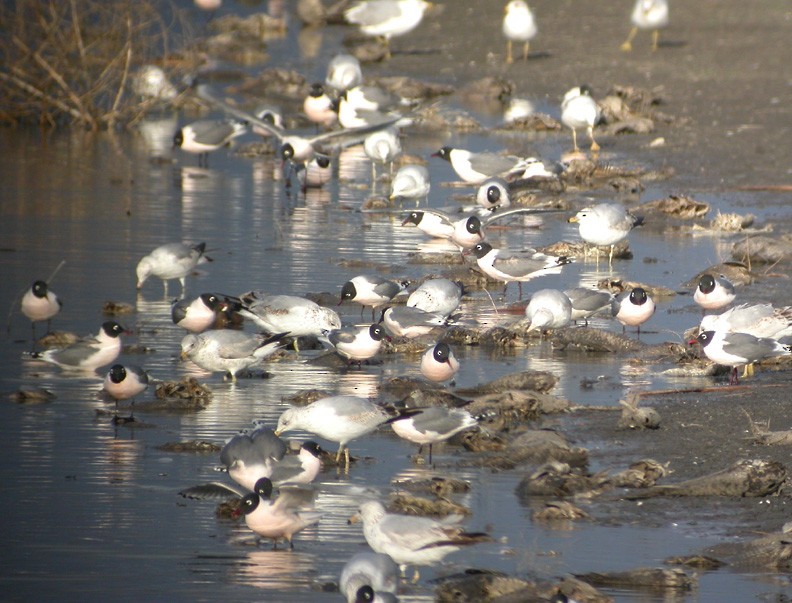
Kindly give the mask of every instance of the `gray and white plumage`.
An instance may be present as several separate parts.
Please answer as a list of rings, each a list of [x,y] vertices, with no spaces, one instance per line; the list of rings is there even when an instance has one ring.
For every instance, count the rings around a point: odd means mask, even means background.
[[[227,441],[220,452],[220,460],[227,470],[230,477],[248,491],[252,491],[257,480],[261,477],[272,475],[275,465],[285,457],[287,450],[285,442],[275,434],[273,430],[263,425],[258,425],[252,430],[246,430],[234,436]]]
[[[733,284],[723,275],[704,274],[700,279],[694,294],[694,301],[699,305],[706,310],[715,310],[723,308],[731,303],[736,297],[735,288]]]
[[[369,134],[364,140],[363,145],[365,154],[374,164],[391,165],[402,154],[402,148],[398,133],[394,128],[386,128]]]
[[[591,89],[584,85],[572,88],[565,94],[561,106],[561,122],[572,130],[574,152],[578,152],[577,137],[577,130],[585,128],[591,141],[591,152],[597,152],[600,148],[593,136],[593,129],[599,120],[601,113],[599,106],[591,96]]]
[[[342,452],[346,452],[346,466],[349,466],[348,442],[373,432],[380,426],[397,416],[394,412],[365,398],[342,395],[322,398],[304,407],[292,407],[283,412],[279,418],[276,435],[297,429],[313,433],[325,439],[339,444],[336,460],[339,460]]]
[[[181,282],[183,296],[186,285],[186,276],[200,263],[209,259],[204,255],[205,249],[204,242],[192,246],[184,243],[169,243],[156,248],[140,260],[136,268],[137,282],[136,286],[139,291],[145,282],[152,275],[162,279],[167,296],[167,280],[177,279]]]
[[[264,538],[272,539],[275,549],[279,540],[285,539],[293,549],[292,540],[295,534],[316,523],[321,519],[323,514],[299,510],[315,497],[315,491],[299,488],[283,487],[279,488],[277,495],[273,496],[273,484],[267,477],[263,477],[255,483],[254,492],[244,496],[241,501],[240,508],[244,514],[247,526],[258,535]]]
[[[114,364],[106,375],[103,384],[103,390],[116,401],[125,400],[136,397],[148,388],[149,382],[148,374],[141,367],[134,365],[130,365]]]
[[[471,184],[480,184],[488,178],[496,176],[507,177],[521,172],[524,168],[519,157],[502,155],[489,152],[472,152],[468,150],[445,146],[432,155],[449,162],[460,179]]]
[[[45,281],[37,280],[32,285],[25,293],[20,302],[20,307],[21,311],[27,318],[31,320],[34,341],[35,339],[35,323],[45,320],[49,322],[52,318],[60,312],[62,306],[62,302],[54,292],[50,290],[48,285]]]
[[[288,333],[280,333],[268,338],[239,331],[227,329],[214,329],[198,334],[189,334],[183,338],[181,344],[182,356],[187,358],[203,369],[214,372],[221,371],[229,374],[232,381],[236,381],[237,374],[259,364],[267,357],[271,355],[284,345],[283,339]]]
[[[327,333],[323,340],[330,344],[337,353],[349,361],[359,363],[373,358],[380,350],[385,334],[384,328],[378,323],[366,326],[351,326],[333,330]]]
[[[493,279],[506,283],[514,282],[523,283],[543,275],[559,274],[564,266],[570,262],[569,258],[548,255],[532,249],[520,254],[506,255],[501,249],[493,248],[488,242],[484,241],[475,246],[472,251],[480,270]]]
[[[459,307],[463,293],[463,288],[461,284],[445,278],[433,278],[425,281],[407,297],[406,306],[417,308],[426,312],[439,314],[448,317]]]
[[[107,321],[102,324],[97,335],[84,338],[68,346],[46,350],[40,353],[33,354],[33,358],[39,358],[45,361],[56,365],[65,370],[92,371],[112,363],[117,358],[121,351],[122,344],[120,336],[125,331],[121,325],[113,321]]]
[[[409,32],[419,25],[429,4],[424,0],[368,0],[364,2],[357,2],[345,11],[345,16],[348,22],[358,25],[361,32],[369,36],[378,36],[384,38],[387,42],[391,37],[400,36]]]
[[[268,103],[264,103],[257,106],[254,110],[254,115],[260,120],[272,124],[277,127],[282,128],[283,126],[283,119],[281,109],[274,105]],[[253,125],[253,132],[258,135],[266,138],[272,134],[270,132],[260,127]]]
[[[496,210],[509,208],[511,204],[508,184],[504,179],[497,177],[485,179],[478,188],[476,194],[476,204],[488,210]]]
[[[430,347],[421,355],[420,368],[421,374],[426,378],[434,382],[444,382],[453,379],[460,367],[459,362],[455,356],[452,349],[448,343],[444,342],[440,342]]]
[[[620,323],[624,326],[637,326],[640,334],[640,325],[647,321],[655,312],[655,304],[651,297],[646,290],[640,287],[624,292],[617,297],[618,306],[618,310],[615,316]]]
[[[778,339],[792,335],[792,306],[774,308],[771,304],[764,303],[760,304],[742,304],[729,309],[719,315],[707,315],[701,318],[700,331],[743,332],[762,338],[767,337]]]
[[[341,295],[341,301],[353,301],[360,304],[365,307],[371,307],[375,309],[388,303],[399,293],[404,289],[403,285],[376,275],[359,275],[349,280],[342,286]]]
[[[422,199],[426,200],[431,189],[430,176],[426,167],[421,165],[412,164],[403,166],[398,169],[391,182],[391,186],[390,199],[406,199],[415,200],[416,204]]]
[[[223,120],[200,120],[183,126],[174,137],[174,145],[189,153],[202,155],[214,151],[229,144],[233,139],[246,133],[248,127],[239,121]]]
[[[463,547],[492,540],[488,535],[481,533],[466,533],[460,525],[461,516],[450,516],[437,520],[426,517],[401,515],[388,513],[380,501],[366,501],[361,504],[357,513],[352,520],[362,520],[365,539],[374,551],[387,554],[404,569],[405,565],[432,565],[438,563],[449,554]]]
[[[151,99],[159,101],[170,101],[174,99],[178,96],[178,92],[176,88],[170,81],[163,69],[155,65],[143,65],[134,75],[132,79],[132,89],[134,93],[144,99]]]
[[[502,31],[507,40],[507,50],[506,63],[513,63],[512,48],[513,42],[519,42],[523,43],[523,60],[527,60],[530,42],[536,35],[538,31],[533,14],[527,3],[523,0],[511,0],[506,6],[502,26]]]
[[[427,334],[436,328],[447,326],[448,318],[442,314],[434,312],[427,312],[416,307],[394,306],[387,309],[383,312],[381,322],[392,336],[412,338]]]
[[[631,16],[631,20],[633,27],[630,32],[627,39],[621,46],[621,50],[628,52],[632,50],[632,42],[639,29],[652,29],[652,50],[656,51],[658,47],[659,37],[659,29],[666,27],[669,21],[669,9],[667,0],[636,0]]]
[[[571,320],[576,321],[582,319],[587,320],[591,317],[598,314],[604,314],[613,317],[619,309],[614,295],[606,291],[585,287],[576,287],[564,291],[572,305]]]
[[[738,366],[747,365],[767,358],[790,355],[790,347],[782,344],[771,338],[759,338],[746,333],[729,333],[718,331],[704,331],[698,335],[697,340],[701,345],[706,356],[716,364],[733,367],[730,383],[736,383],[737,379],[736,375]]]
[[[571,323],[572,305],[569,299],[564,292],[553,289],[543,289],[533,293],[524,313],[530,322],[529,331],[561,328],[567,326]]]
[[[361,84],[363,80],[362,72],[359,60],[355,57],[351,55],[342,53],[334,56],[328,64],[325,81],[327,85],[338,91],[343,91],[352,88]]]
[[[173,323],[193,333],[199,333],[212,327],[215,323],[219,313],[225,308],[226,303],[223,297],[217,294],[205,293],[192,300],[178,300],[171,307],[171,316]]]
[[[242,295],[239,299],[241,304],[240,315],[251,320],[262,329],[269,333],[288,333],[291,337],[312,336],[319,337],[325,332],[340,328],[342,323],[339,316],[334,310],[319,305],[312,301],[302,297],[285,295],[270,295],[260,291],[252,291]]]
[[[363,586],[369,586],[377,593],[396,593],[399,585],[399,566],[386,554],[365,551],[356,554],[347,561],[342,570],[339,581],[339,590],[349,603],[356,603],[358,590]]]
[[[310,121],[318,125],[329,127],[333,125],[338,121],[337,106],[336,100],[329,95],[321,83],[313,83],[308,93],[303,102],[303,111]],[[277,125],[282,128],[282,123]]]
[[[392,422],[391,426],[395,433],[404,439],[422,446],[441,442],[464,430],[478,426],[478,422],[468,411],[458,408],[448,408],[444,406],[433,406],[424,409],[418,414]]]
[[[627,238],[633,228],[642,223],[642,218],[637,217],[625,209],[622,205],[613,203],[601,203],[596,205],[582,209],[569,221],[578,223],[580,237],[588,244],[599,246],[610,246],[609,262],[612,262],[614,246]]]
[[[410,104],[402,98],[384,89],[377,86],[365,85],[359,85],[345,91],[343,98],[353,107],[357,109],[364,109],[385,112],[401,107],[407,106]]]

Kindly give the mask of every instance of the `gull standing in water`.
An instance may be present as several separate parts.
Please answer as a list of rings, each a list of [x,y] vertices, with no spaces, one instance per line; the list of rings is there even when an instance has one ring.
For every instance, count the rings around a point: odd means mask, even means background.
[[[380,321],[391,335],[398,337],[415,338],[429,333],[437,327],[445,327],[448,323],[448,317],[436,312],[427,312],[417,307],[395,306],[384,310]]]
[[[711,274],[705,274],[700,279],[697,287],[694,293],[694,301],[705,310],[717,310],[723,308],[731,303],[736,297],[734,285],[723,275],[716,276]]]
[[[233,139],[247,133],[247,127],[243,122],[226,120],[222,121],[200,120],[184,126],[174,135],[174,146],[179,147],[184,151],[198,155],[199,165],[208,166],[208,154],[230,144]]]
[[[570,89],[565,95],[561,105],[562,112],[561,117],[561,122],[572,130],[573,138],[573,153],[579,153],[577,142],[577,129],[585,128],[591,141],[591,153],[596,153],[601,149],[593,137],[593,129],[599,120],[601,113],[599,106],[591,96],[591,89],[585,85]]]
[[[427,168],[421,165],[412,164],[403,166],[398,169],[391,182],[391,188],[390,199],[408,199],[415,200],[417,207],[421,199],[427,200],[431,188],[429,174]]]
[[[166,298],[168,290],[168,280],[178,279],[182,287],[181,295],[184,296],[186,285],[186,277],[201,261],[213,261],[205,255],[205,242],[192,246],[182,243],[171,243],[160,246],[141,259],[136,268],[137,283],[136,287],[139,291],[149,276],[154,275],[162,280]]]
[[[285,295],[270,295],[260,291],[251,291],[240,296],[239,300],[241,307],[239,312],[243,317],[251,319],[257,325],[268,333],[287,333],[292,337],[310,336],[319,337],[324,333],[341,327],[341,320],[339,316],[334,310],[321,306],[310,300],[301,297]]]
[[[523,253],[507,256],[500,255],[503,250],[492,247],[488,242],[484,241],[475,245],[471,253],[475,256],[478,267],[485,274],[491,278],[505,283],[507,288],[509,282],[518,282],[520,298],[522,295],[522,283],[544,275],[560,273],[562,268],[571,261],[564,256],[553,256],[531,249]]]
[[[461,180],[468,183],[478,185],[490,177],[499,176],[506,177],[520,173],[524,170],[525,166],[521,158],[514,156],[507,156],[490,152],[483,152],[475,153],[468,150],[445,146],[431,155],[448,161]]]
[[[425,281],[408,296],[406,304],[407,307],[414,307],[429,313],[436,313],[448,317],[459,307],[463,293],[463,287],[461,283],[454,282],[445,278],[433,278]]]
[[[387,513],[385,507],[378,501],[371,500],[361,503],[357,514],[350,518],[350,524],[362,520],[364,536],[367,542],[374,551],[387,554],[400,566],[403,574],[407,565],[432,565],[441,561],[445,556],[464,547],[484,542],[491,542],[492,538],[487,533],[467,533],[459,524],[463,516],[454,515],[438,520],[426,517],[402,515]],[[419,574],[417,567],[412,581],[417,581]]]
[[[502,26],[503,33],[507,40],[507,48],[506,63],[510,65],[513,61],[512,50],[513,42],[523,42],[523,60],[527,60],[530,46],[530,40],[534,38],[538,31],[533,14],[528,5],[524,0],[511,0],[506,6]]]
[[[569,299],[572,305],[571,320],[576,321],[582,319],[588,324],[588,318],[598,314],[607,314],[612,317],[616,315],[619,306],[613,294],[609,292],[585,287],[577,287],[563,291]]]
[[[61,301],[54,292],[49,289],[47,282],[38,279],[23,296],[20,303],[20,308],[23,314],[31,321],[33,342],[35,346],[36,336],[36,331],[35,326],[36,322],[47,321],[47,332],[50,330],[51,319],[60,312],[62,305]]]
[[[114,423],[135,421],[131,410],[130,415],[127,419],[119,419],[118,414],[118,402],[121,400],[133,399],[132,405],[134,408],[134,398],[146,390],[149,384],[149,376],[140,366],[115,364],[111,368],[104,379],[103,388],[106,393],[115,400],[115,415],[113,421]]]
[[[383,38],[386,50],[386,58],[390,59],[390,39],[395,36],[400,36],[409,32],[419,25],[423,18],[425,10],[432,5],[424,0],[368,0],[363,2],[358,2],[345,11],[346,18],[350,23],[359,25],[361,32],[369,36]]]
[[[368,306],[372,307],[372,320],[374,316],[374,310],[388,303],[400,292],[405,288],[402,284],[374,275],[359,275],[344,284],[341,291],[341,304],[345,301],[353,301],[361,304],[362,309]]]
[[[456,408],[451,409],[443,406],[434,406],[422,410],[419,414],[392,422],[391,426],[395,433],[401,437],[420,446],[418,454],[420,455],[424,445],[429,444],[429,465],[432,461],[433,444],[445,441],[460,432],[478,425],[476,420],[467,410]]]
[[[572,305],[566,294],[561,291],[553,289],[542,289],[533,294],[525,311],[525,315],[530,322],[529,331],[536,330],[544,330],[566,327],[571,323]]]
[[[376,323],[368,326],[355,326],[345,327],[328,332],[322,340],[327,342],[338,354],[352,363],[361,363],[374,357],[380,350],[385,334],[384,328],[380,324]]]
[[[696,342],[700,343],[706,356],[716,364],[732,367],[729,384],[732,385],[738,383],[737,366],[747,366],[766,358],[791,355],[790,347],[782,344],[771,338],[759,338],[746,333],[730,333],[711,331],[704,331],[698,335],[697,339],[690,342],[691,344]]]
[[[511,204],[508,184],[504,179],[497,177],[486,179],[479,187],[476,194],[476,202],[479,206],[492,211],[509,208]]]
[[[126,331],[121,325],[113,321],[106,321],[102,325],[97,335],[85,338],[65,347],[46,350],[40,353],[35,353],[31,356],[56,365],[65,370],[87,371],[91,372],[114,361],[120,353],[122,345],[120,335]]]
[[[669,21],[669,9],[667,0],[636,0],[631,17],[633,27],[624,43],[620,47],[623,52],[630,52],[632,49],[632,42],[637,34],[639,29],[652,29],[652,50],[657,51],[659,42],[659,29],[666,27]]]
[[[284,332],[266,339],[261,336],[228,329],[216,329],[197,334],[190,334],[184,337],[181,343],[182,358],[188,358],[201,368],[212,372],[223,371],[229,376],[232,382],[236,382],[239,373],[261,363],[262,360],[271,355],[284,345],[283,338],[289,334]]]
[[[582,209],[573,217],[569,218],[569,222],[578,223],[580,236],[586,243],[597,246],[610,246],[609,261],[609,267],[612,263],[613,253],[616,244],[626,239],[633,228],[643,223],[643,218],[634,215],[625,209],[622,205],[613,203],[601,203],[596,205]]]
[[[200,333],[210,328],[215,324],[219,313],[227,309],[229,302],[220,295],[205,292],[192,301],[178,300],[171,306],[171,316],[173,323],[193,333]]]
[[[369,586],[377,594],[388,593],[395,594],[398,588],[399,580],[399,566],[387,555],[382,553],[368,552],[359,552],[347,561],[342,570],[339,581],[339,591],[346,597],[347,603],[356,603],[358,599],[357,594],[362,587]]]
[[[638,334],[640,336],[640,325],[647,321],[655,312],[655,303],[646,291],[640,287],[635,288],[618,296],[617,301],[619,305],[616,315],[617,320],[623,325],[623,333],[625,330],[626,326],[636,326]]]

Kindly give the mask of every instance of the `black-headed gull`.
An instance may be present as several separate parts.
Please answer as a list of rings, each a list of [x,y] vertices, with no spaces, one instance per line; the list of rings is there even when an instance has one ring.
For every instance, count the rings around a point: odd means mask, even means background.
[[[21,300],[20,305],[21,312],[31,321],[33,341],[36,341],[35,328],[35,322],[47,321],[47,329],[49,332],[51,319],[58,314],[62,306],[62,302],[54,292],[50,290],[48,285],[45,281],[37,280],[32,284],[31,288],[26,291]]]
[[[382,325],[376,323],[366,326],[351,326],[329,331],[322,339],[332,346],[337,353],[350,362],[361,363],[374,357],[380,350],[382,342],[386,335]]]
[[[650,318],[654,313],[656,308],[654,302],[645,289],[638,287],[632,289],[624,292],[617,297],[618,306],[618,310],[615,316],[619,322],[623,325],[623,333],[627,326],[635,326],[640,336],[640,326]]]
[[[145,370],[138,366],[134,365],[130,365],[114,364],[106,375],[103,384],[103,389],[115,402],[115,411],[114,422],[123,422],[135,420],[131,411],[129,418],[125,420],[119,420],[118,415],[118,402],[121,400],[133,399],[147,389],[149,384],[149,377]]]
[[[102,324],[97,335],[84,338],[68,346],[46,350],[40,353],[35,353],[31,355],[58,366],[65,370],[94,371],[113,362],[120,353],[122,345],[120,337],[125,331],[121,325],[113,321],[107,321]]]
[[[228,120],[200,120],[183,126],[174,136],[174,146],[180,147],[183,151],[198,155],[199,165],[206,165],[208,161],[208,154],[230,144],[233,139],[247,133],[247,127],[243,122]]]
[[[440,406],[435,406],[423,409],[421,413],[392,422],[391,426],[395,433],[404,439],[420,445],[419,454],[421,454],[424,445],[429,445],[429,463],[432,464],[432,452],[433,444],[445,441],[460,432],[478,426],[477,421],[469,412],[463,409]]]
[[[460,365],[451,348],[446,342],[440,342],[426,349],[421,358],[420,367],[421,374],[426,378],[434,382],[444,382],[453,379],[459,369]]]
[[[766,358],[790,355],[790,347],[780,344],[777,340],[770,338],[759,338],[746,333],[729,333],[717,331],[705,331],[700,333],[695,341],[700,343],[706,356],[716,364],[732,367],[730,375],[730,384],[738,383],[737,367],[752,364]]]
[[[364,551],[356,554],[347,561],[342,570],[339,581],[339,591],[346,597],[347,603],[357,603],[359,589],[365,586],[371,587],[374,592],[379,594],[386,593],[396,594],[399,583],[399,567],[387,554]]]
[[[694,293],[694,301],[705,310],[717,310],[723,308],[731,303],[736,297],[735,288],[733,284],[723,275],[704,274],[700,279],[697,287]]]
[[[475,245],[472,251],[480,270],[493,279],[506,283],[518,282],[520,297],[522,297],[522,283],[544,275],[560,273],[564,265],[572,261],[564,256],[553,256],[531,249],[523,253],[508,255],[503,250],[493,247],[488,242],[484,241]]]

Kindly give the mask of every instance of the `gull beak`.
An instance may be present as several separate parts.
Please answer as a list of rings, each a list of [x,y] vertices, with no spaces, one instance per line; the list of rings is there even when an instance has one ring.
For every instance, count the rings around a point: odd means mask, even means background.
[[[359,513],[357,513],[347,519],[347,524],[350,525],[357,523],[361,521],[361,518]]]
[[[577,217],[578,216],[573,216],[569,218],[568,218],[567,222],[570,223],[576,223],[579,221]]]
[[[688,345],[691,346],[692,346],[698,343],[698,340],[694,338],[688,341]]]
[[[282,430],[276,430],[275,429],[274,434],[279,437],[281,434],[282,432],[283,434]]]
[[[185,351],[181,351],[180,355],[180,359],[183,361],[187,361],[189,358]]]

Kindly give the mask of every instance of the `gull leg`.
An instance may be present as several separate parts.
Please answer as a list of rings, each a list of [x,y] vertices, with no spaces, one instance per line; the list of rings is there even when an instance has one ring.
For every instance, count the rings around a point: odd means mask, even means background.
[[[414,570],[413,578],[412,579],[412,583],[414,584],[418,582],[420,578],[420,574],[417,565]]]
[[[592,153],[597,153],[600,149],[600,147],[593,137],[593,126],[589,126],[591,127],[588,127],[588,135],[591,141],[591,145],[590,150],[591,148]]]
[[[529,40],[524,43],[523,50],[523,61],[527,61],[529,53],[530,44]]]
[[[614,248],[615,247],[613,244],[610,246],[609,261],[609,268],[612,268],[612,263]]]
[[[655,52],[658,50],[659,40],[659,30],[655,29],[657,30],[653,30],[652,35],[652,51]]]
[[[573,127],[572,129],[573,139],[573,152],[578,154],[579,150],[576,138],[576,131]]]
[[[348,476],[349,473],[350,463],[350,456],[348,447],[344,447],[345,457],[345,472]]]
[[[506,63],[509,64],[513,63],[512,48],[512,41],[508,39],[507,44],[507,50]]]
[[[638,27],[633,27],[628,36],[627,40],[621,44],[620,49],[625,52],[630,52],[632,49],[632,42],[634,38],[638,31]]]

